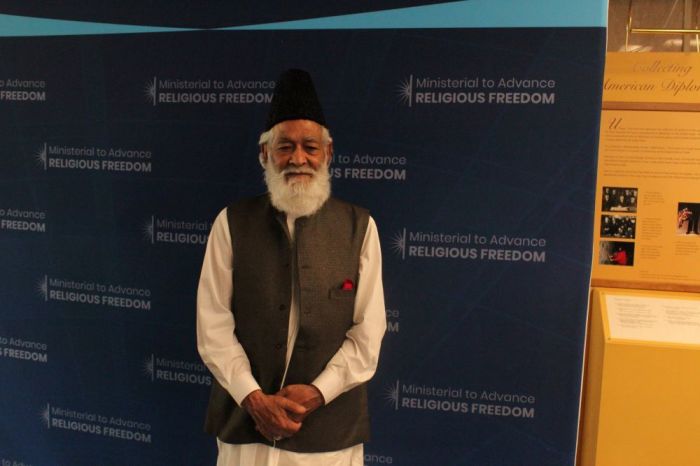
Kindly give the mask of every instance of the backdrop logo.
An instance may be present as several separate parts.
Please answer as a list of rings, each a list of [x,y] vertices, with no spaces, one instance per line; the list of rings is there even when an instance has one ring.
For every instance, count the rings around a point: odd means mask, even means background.
[[[399,101],[409,107],[426,104],[433,105],[520,105],[524,104],[549,105],[556,103],[556,80],[544,78],[520,78],[511,76],[495,78],[472,76],[453,77],[417,76],[412,74],[399,82],[396,90]]]
[[[37,290],[44,300],[44,301],[48,301],[49,292],[48,287],[48,276],[45,275],[45,276],[40,279],[37,284]]]
[[[0,336],[0,357],[11,359],[41,363],[48,363],[48,345],[42,342],[26,340],[21,338]]]
[[[152,244],[160,243],[206,245],[209,233],[212,223],[207,221],[193,221],[167,218],[157,217],[153,214],[144,224],[142,229],[144,238]]]
[[[409,107],[411,107],[413,102],[413,74],[401,81],[398,87],[397,92],[400,101],[405,104]]]
[[[47,429],[55,429],[84,434],[88,434],[122,440],[152,444],[151,425],[148,423],[119,417],[109,416],[59,407],[47,403],[40,413],[41,420]]]
[[[409,383],[402,383],[399,379],[396,382],[388,386],[385,391],[385,399],[390,407],[394,410],[418,410],[465,415],[477,415],[498,416],[522,418],[535,418],[535,397],[527,394],[504,393],[484,390],[480,392],[459,387],[440,387]]]
[[[400,390],[399,379],[394,383],[396,384],[389,385],[385,391],[385,400],[389,405],[393,407],[394,410],[398,410],[400,403]]]
[[[0,79],[0,101],[43,102],[47,100],[46,82],[42,80],[4,79]]]
[[[405,227],[397,233],[392,237],[391,247],[393,251],[397,254],[404,260],[406,256],[406,234],[407,232]]]
[[[542,263],[546,262],[546,239],[535,237],[523,237],[500,234],[481,235],[474,233],[445,233],[430,231],[411,231],[404,228],[393,235],[391,242],[391,248],[401,259],[412,258],[421,258],[441,260],[456,260],[522,262]]]
[[[151,293],[150,289],[131,286],[125,286],[118,284],[81,281],[51,277],[45,275],[37,282],[37,291],[44,301],[64,302],[132,310],[151,310]]]
[[[40,418],[44,424],[46,428],[50,428],[51,426],[51,419],[50,404],[47,403],[46,407],[41,410],[40,414]]]
[[[334,154],[333,159],[334,165],[330,169],[331,176],[336,179],[367,180],[383,180],[397,182],[401,182],[406,181],[407,171],[406,167],[407,163],[406,157],[402,156],[382,155],[362,153],[347,153],[345,154]]]
[[[34,157],[39,167],[46,171],[51,170],[69,170],[107,172],[127,172],[148,173],[152,172],[152,153],[149,149],[136,148],[85,146],[76,146],[57,144],[51,144],[44,142],[39,146],[38,150],[34,153]]]
[[[158,94],[157,79],[155,76],[153,80],[148,82],[145,87],[145,92],[147,99],[151,102],[154,107],[157,103]]]
[[[154,354],[150,354],[144,359],[142,364],[143,372],[152,382],[158,381],[199,385],[210,386],[212,381],[207,368],[202,363],[179,360],[175,360],[159,357]]]
[[[154,364],[155,359],[153,353],[151,355],[145,358],[143,362],[143,373],[150,378],[151,382],[155,380],[155,362]]]
[[[36,152],[35,157],[38,164],[45,170],[47,170],[48,165],[47,164],[47,143],[43,143],[40,147],[38,151]]]
[[[267,104],[271,102],[275,81],[268,80],[218,79],[205,79],[189,80],[161,78],[155,76],[147,81],[143,90],[147,101],[153,106],[174,104],[189,105],[205,105],[220,104],[227,105],[250,104]]]
[[[46,233],[46,213],[42,211],[27,210],[14,208],[0,208],[0,230],[25,232]]]

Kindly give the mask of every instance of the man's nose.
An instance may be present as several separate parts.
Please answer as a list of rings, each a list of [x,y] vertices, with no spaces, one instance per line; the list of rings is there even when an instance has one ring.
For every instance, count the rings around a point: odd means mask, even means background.
[[[290,162],[294,165],[304,165],[306,162],[306,155],[302,147],[298,146],[293,152],[291,156]]]

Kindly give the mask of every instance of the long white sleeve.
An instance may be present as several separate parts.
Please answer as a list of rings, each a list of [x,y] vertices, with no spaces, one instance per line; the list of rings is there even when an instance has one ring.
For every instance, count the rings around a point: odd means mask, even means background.
[[[206,365],[223,388],[227,390],[239,405],[248,394],[260,388],[252,374],[249,361],[244,349],[234,334],[235,322],[230,306],[233,291],[232,272],[232,248],[225,208],[215,220],[208,240],[197,293],[197,341],[199,354]]]
[[[340,348],[329,362],[323,372],[312,382],[322,393],[326,402],[329,403],[340,394],[370,379],[376,371],[382,337],[386,329],[386,320],[382,276],[382,260],[378,232],[374,220],[370,217],[360,256],[359,277],[354,307],[353,325],[346,334],[346,338]]]

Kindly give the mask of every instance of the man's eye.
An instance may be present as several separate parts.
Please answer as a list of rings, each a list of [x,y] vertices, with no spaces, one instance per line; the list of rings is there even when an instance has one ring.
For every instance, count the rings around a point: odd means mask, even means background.
[[[291,145],[281,145],[283,146],[278,146],[277,150],[278,149],[280,151],[289,151],[293,148],[292,147]]]
[[[306,146],[305,149],[308,153],[313,153],[319,150],[319,148],[315,146]]]

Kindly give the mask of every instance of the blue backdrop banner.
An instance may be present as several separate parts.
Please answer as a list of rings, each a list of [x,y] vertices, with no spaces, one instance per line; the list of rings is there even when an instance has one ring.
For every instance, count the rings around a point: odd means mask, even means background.
[[[369,208],[378,224],[383,252],[388,328],[376,377],[369,383],[373,439],[365,446],[365,464],[424,465],[574,465],[591,253],[595,165],[605,41],[605,2],[481,0],[444,3],[395,0],[381,10],[359,11],[354,2],[307,2],[303,13],[256,4],[261,13],[237,17],[231,5],[190,15],[170,9],[160,17],[149,6],[141,19],[116,1],[97,11],[57,7],[47,14],[31,2],[10,2],[0,13],[0,242],[3,258],[0,277],[0,465],[125,465],[215,464],[216,447],[201,428],[212,377],[197,356],[194,329],[196,287],[209,228],[218,211],[233,200],[264,191],[257,144],[278,74],[288,67],[306,68],[313,74],[337,150],[331,167],[334,195]]]

